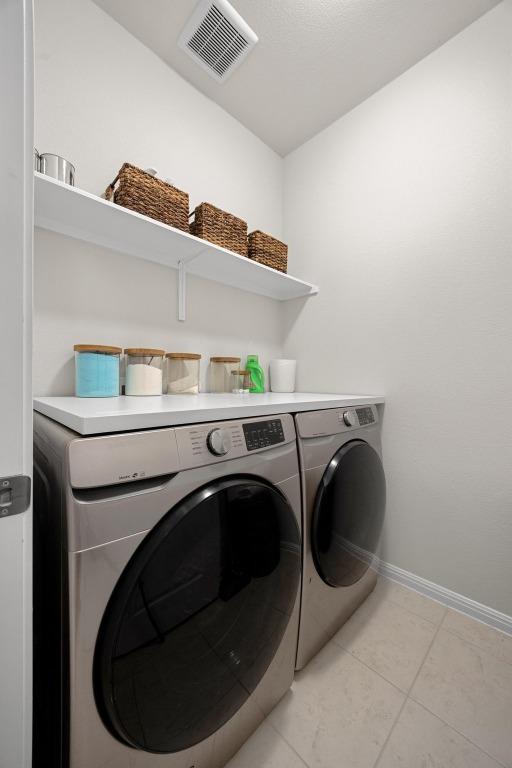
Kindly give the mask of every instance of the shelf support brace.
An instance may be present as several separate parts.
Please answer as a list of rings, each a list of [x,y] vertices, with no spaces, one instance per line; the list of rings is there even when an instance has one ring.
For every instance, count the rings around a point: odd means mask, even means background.
[[[186,300],[187,296],[186,292],[187,274],[186,267],[187,263],[179,260],[178,267],[178,320],[183,323],[186,319]]]
[[[187,265],[206,251],[202,246],[201,249],[191,256],[178,262],[178,320],[181,322],[185,322],[186,318],[187,298]]]

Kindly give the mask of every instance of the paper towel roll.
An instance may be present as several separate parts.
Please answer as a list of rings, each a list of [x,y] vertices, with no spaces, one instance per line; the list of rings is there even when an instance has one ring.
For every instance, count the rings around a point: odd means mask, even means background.
[[[297,361],[290,359],[277,359],[270,361],[270,388],[272,392],[283,393],[293,393],[295,390],[296,367]]]

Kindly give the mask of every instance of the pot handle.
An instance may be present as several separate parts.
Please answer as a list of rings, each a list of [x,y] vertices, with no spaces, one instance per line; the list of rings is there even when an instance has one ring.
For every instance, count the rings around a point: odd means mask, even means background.
[[[114,194],[115,190],[115,186],[119,178],[120,173],[118,173],[113,181],[109,184],[104,193],[103,196],[106,200],[111,201],[112,201]]]

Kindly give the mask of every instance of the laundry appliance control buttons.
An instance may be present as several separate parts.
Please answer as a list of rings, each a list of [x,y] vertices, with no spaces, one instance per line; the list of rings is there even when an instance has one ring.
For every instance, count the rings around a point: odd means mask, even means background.
[[[230,432],[226,429],[216,428],[211,430],[207,437],[207,446],[209,451],[216,456],[223,456],[227,454],[231,448],[231,437]]]

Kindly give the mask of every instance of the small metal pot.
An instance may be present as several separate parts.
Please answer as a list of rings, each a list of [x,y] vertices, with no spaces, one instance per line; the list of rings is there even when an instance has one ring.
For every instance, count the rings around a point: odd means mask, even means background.
[[[55,154],[44,153],[39,155],[39,168],[40,172],[53,178],[66,183],[74,187],[75,171],[74,166],[67,160]]]

